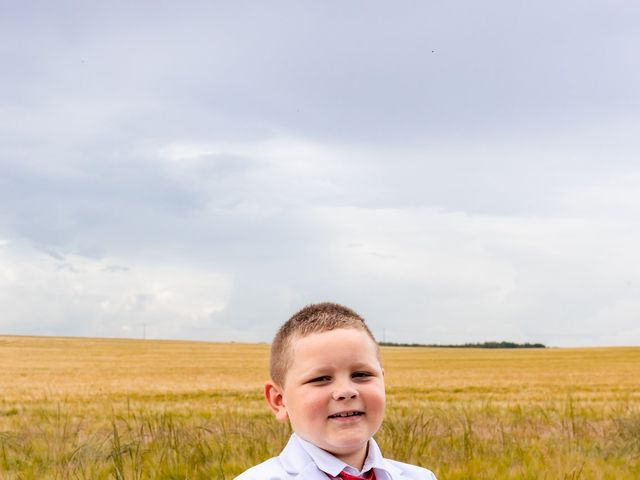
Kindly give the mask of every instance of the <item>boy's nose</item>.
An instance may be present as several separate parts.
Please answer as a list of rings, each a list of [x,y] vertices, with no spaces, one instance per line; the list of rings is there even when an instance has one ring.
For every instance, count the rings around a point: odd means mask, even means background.
[[[334,400],[339,400],[354,399],[358,397],[358,390],[351,388],[341,388],[343,389],[338,389],[333,392],[332,396]]]

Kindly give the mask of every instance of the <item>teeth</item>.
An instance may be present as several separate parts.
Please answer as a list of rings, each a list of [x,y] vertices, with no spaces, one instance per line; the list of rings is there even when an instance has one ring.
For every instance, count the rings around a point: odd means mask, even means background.
[[[344,412],[342,413],[338,413],[331,416],[333,417],[346,417],[359,415],[362,413],[360,412]]]

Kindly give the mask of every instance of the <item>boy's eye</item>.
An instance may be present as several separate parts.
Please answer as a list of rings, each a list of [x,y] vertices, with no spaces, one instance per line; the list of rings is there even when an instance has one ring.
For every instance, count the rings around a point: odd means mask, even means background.
[[[309,379],[309,383],[315,383],[326,382],[330,380],[332,378],[328,376],[319,376],[321,377],[316,377],[310,380]]]
[[[352,374],[352,378],[367,378],[372,376],[372,374],[368,372],[355,372]]]

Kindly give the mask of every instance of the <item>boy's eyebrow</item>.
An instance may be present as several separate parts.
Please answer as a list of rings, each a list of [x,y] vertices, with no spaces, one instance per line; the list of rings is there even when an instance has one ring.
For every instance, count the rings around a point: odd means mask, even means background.
[[[376,368],[375,365],[367,362],[360,362],[353,365],[352,364],[352,368],[357,369],[374,369]]]
[[[333,370],[335,368],[330,364],[324,364],[315,366],[301,373],[306,376],[309,375],[313,375]],[[375,365],[367,362],[359,362],[349,366],[354,370],[364,369],[369,370],[376,370]]]

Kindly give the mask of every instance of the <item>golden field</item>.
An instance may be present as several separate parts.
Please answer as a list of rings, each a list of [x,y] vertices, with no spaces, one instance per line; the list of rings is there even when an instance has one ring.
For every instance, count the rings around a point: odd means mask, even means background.
[[[267,375],[268,345],[224,344],[197,342],[0,336],[0,479],[231,479],[244,469],[278,453],[289,435],[288,427],[273,421],[261,397],[262,384]],[[387,419],[376,437],[387,456],[433,469],[440,479],[640,479],[640,348],[609,348],[518,350],[442,349],[382,347],[388,394]]]

